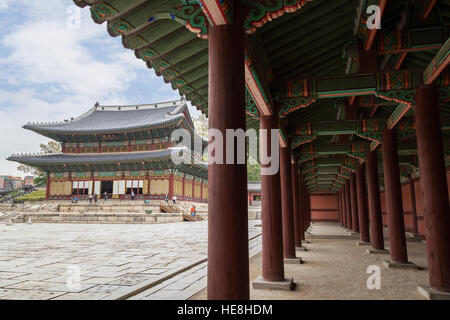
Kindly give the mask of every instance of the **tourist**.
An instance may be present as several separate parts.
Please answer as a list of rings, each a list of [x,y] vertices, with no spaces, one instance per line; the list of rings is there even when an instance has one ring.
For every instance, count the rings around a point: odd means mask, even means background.
[[[94,197],[94,203],[97,203],[97,195],[95,192]]]
[[[89,204],[92,204],[93,196],[92,194],[89,194],[88,198],[89,202]]]
[[[132,190],[131,193],[131,200],[134,200],[135,196],[134,190]]]
[[[193,218],[195,218],[196,214],[196,210],[195,205],[192,205],[191,209],[190,210],[192,219]]]
[[[175,194],[172,198],[173,205],[176,205],[177,196],[176,198]]]
[[[169,203],[169,195],[167,194],[166,193],[165,200],[166,205],[170,204]]]
[[[107,198],[107,194],[105,190],[104,195],[104,199],[106,202]]]

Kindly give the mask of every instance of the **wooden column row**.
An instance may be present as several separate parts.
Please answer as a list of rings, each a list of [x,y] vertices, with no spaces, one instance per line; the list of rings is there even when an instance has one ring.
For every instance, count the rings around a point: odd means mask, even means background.
[[[248,223],[247,206],[247,177],[245,164],[209,164],[208,275],[208,299],[249,299]],[[424,203],[430,285],[434,289],[450,292],[450,219],[442,136],[439,123],[439,106],[437,89],[432,86],[420,86],[416,93],[416,113],[419,162]],[[265,280],[274,281],[284,280],[283,257],[295,257],[295,245],[310,225],[311,219],[310,196],[303,181],[299,181],[298,196],[292,187],[296,169],[292,167],[288,148],[280,148],[281,172],[274,175],[262,175],[263,263],[263,276]],[[226,129],[245,129],[244,35],[242,6],[237,0],[233,9],[233,23],[209,28],[209,126],[224,133]],[[372,151],[368,156],[366,169],[368,202],[370,221],[370,235],[367,231],[367,206],[364,198],[362,168],[351,176],[341,192],[342,223],[345,227],[361,234],[363,241],[367,241],[369,236],[373,248],[383,249],[383,240],[376,155]],[[386,129],[383,134],[383,156],[388,222],[391,252],[391,260],[395,262],[408,262],[402,211],[397,149],[394,129]],[[261,116],[261,129],[279,128],[277,116]],[[301,200],[296,204],[294,198]]]
[[[420,180],[423,196],[425,232],[427,248],[429,283],[432,289],[444,292],[450,292],[450,213],[445,161],[440,119],[439,93],[434,85],[420,85],[416,90],[416,106],[415,110],[417,139],[419,160]],[[365,169],[362,165],[338,193],[339,205],[339,222],[346,228],[356,231],[355,217],[359,220],[359,231],[363,242],[370,241],[372,248],[376,250],[384,250],[383,226],[378,175],[378,163],[376,151],[372,151],[367,154]],[[382,151],[387,219],[390,249],[390,263],[409,264],[408,258],[403,211],[397,143],[397,139],[395,129],[384,129],[383,134]],[[415,197],[414,182],[411,176],[409,183],[409,190],[411,198],[413,217],[413,233],[418,234],[417,213]],[[357,207],[354,203],[355,181],[356,187]]]

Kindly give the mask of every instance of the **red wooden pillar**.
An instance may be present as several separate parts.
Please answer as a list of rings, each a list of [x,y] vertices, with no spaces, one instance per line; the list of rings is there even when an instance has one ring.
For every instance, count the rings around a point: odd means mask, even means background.
[[[309,227],[309,213],[308,196],[308,189],[306,185],[305,186],[305,229],[307,230]]]
[[[305,222],[304,217],[305,213],[305,209],[304,207],[305,203],[304,196],[305,190],[303,181],[303,177],[300,171],[300,169],[298,173],[298,177],[299,187],[298,185],[299,191],[299,197],[298,195],[299,203],[299,220],[300,226],[299,224],[301,242],[305,240],[305,236],[304,231],[305,233],[305,226],[304,228]]]
[[[342,211],[342,225],[345,229],[346,227],[346,211],[344,198],[345,190],[345,185],[343,185],[340,191],[341,195],[341,199],[342,205],[341,203]]]
[[[223,163],[213,163],[208,166],[209,193],[208,246],[208,265],[207,288],[208,299],[222,300],[249,299],[249,269],[248,230],[247,175],[246,164],[237,164],[237,158],[234,164],[225,164],[225,158]],[[245,106],[244,37],[243,17],[244,13],[240,1],[235,1],[233,9],[233,23],[209,28],[209,128],[219,130],[226,138],[226,129],[239,129],[246,130]],[[215,146],[223,149],[223,154],[226,154],[226,144],[224,140],[223,146]],[[209,154],[210,159],[215,155]]]
[[[203,180],[202,178],[200,185],[200,201],[201,203],[204,202],[203,191]]]
[[[343,223],[343,216],[342,199],[342,190],[339,190],[338,193],[339,212],[339,223],[342,227]]]
[[[169,199],[171,200],[174,195],[174,176],[173,172],[171,173],[169,173]]]
[[[365,171],[364,164],[357,169],[356,174],[357,195],[358,209],[358,218],[359,224],[360,238],[361,242],[370,242],[369,228],[368,219],[368,214],[365,183],[364,169]]]
[[[368,198],[370,221],[370,239],[372,248],[379,250],[384,250],[384,241],[383,228],[381,206],[380,192],[379,188],[378,167],[378,161],[376,151],[371,151],[367,154],[366,167]]]
[[[291,259],[296,258],[294,228],[293,200],[291,174],[291,153],[289,147],[280,147],[280,172],[282,207],[283,242],[284,259]]]
[[[183,173],[182,178],[182,196],[183,200],[186,200],[185,187],[185,173]],[[150,186],[150,182],[149,180],[149,184]],[[150,191],[150,188],[149,189]]]
[[[425,229],[428,263],[429,281],[432,289],[450,292],[450,215],[448,191],[446,176],[445,160],[443,150],[443,142],[440,121],[440,114],[439,95],[434,85],[420,85],[416,90],[416,107],[415,111],[421,188],[423,195]]]
[[[302,213],[303,229],[305,233],[307,229],[307,202],[306,204],[307,198],[307,186],[303,178],[302,181]]]
[[[347,224],[346,217],[345,194],[345,184],[344,184],[341,189],[341,199],[342,203],[343,219],[343,227],[346,228]]]
[[[404,223],[401,188],[399,164],[397,146],[397,139],[395,129],[383,129],[383,143],[382,147],[385,189],[386,206],[387,212],[390,249],[390,255],[392,262],[401,263],[408,263]]]
[[[341,218],[340,202],[340,199],[339,192],[336,193],[337,197],[337,220],[338,224],[340,224]]]
[[[346,210],[345,193],[345,184],[341,189],[341,197],[342,207],[343,223],[343,227],[346,228],[347,228]]]
[[[50,192],[50,182],[51,184],[50,178],[50,174],[48,171],[46,174],[47,179],[46,180],[46,200],[49,200]]]
[[[303,184],[303,177],[300,169],[297,173],[298,175],[298,197],[299,209],[298,207],[299,213],[299,222],[300,236],[300,240],[303,241],[305,240],[305,200],[304,196],[305,190]]]
[[[305,188],[305,204],[306,208],[305,210],[306,220],[305,225],[306,231],[311,225],[311,206],[309,194],[308,189],[309,188]]]
[[[348,181],[345,186],[345,196],[347,219],[347,229],[352,230],[352,225],[353,227],[352,220],[352,212],[350,196],[350,190],[351,192],[350,185],[350,181]]]
[[[275,175],[267,175],[261,174],[261,194],[262,226],[262,275],[265,281],[281,281],[285,280],[284,272],[283,253],[282,219],[281,212],[281,199],[280,176],[279,169]],[[261,146],[261,150],[267,150],[267,155],[271,155],[276,151],[271,150],[271,133],[270,129],[278,129],[278,118],[276,114],[269,116],[260,115],[260,128],[267,130],[268,137],[266,138],[267,146]],[[270,167],[270,164],[265,165],[261,164],[262,167]]]
[[[312,216],[311,201],[311,193],[308,193],[308,200],[309,210],[310,224],[311,226],[312,220]]]
[[[411,202],[411,206],[413,217],[413,221],[412,232],[417,235],[419,234],[418,227],[417,211],[416,200],[415,189],[414,176],[411,176],[409,180],[409,185]]]
[[[341,224],[345,229],[346,224],[345,207],[344,196],[344,192],[345,188],[342,187],[340,191],[341,209],[341,217],[342,221]]]
[[[350,198],[351,202],[352,220],[352,227],[351,227],[354,232],[359,232],[358,209],[357,199],[356,182],[356,174],[352,172],[351,174],[350,183]]]
[[[301,239],[301,235],[300,212],[300,206],[299,191],[298,170],[298,166],[295,160],[296,159],[292,159],[291,164],[291,169],[292,191],[293,212],[294,218],[294,227],[295,247],[302,247]]]

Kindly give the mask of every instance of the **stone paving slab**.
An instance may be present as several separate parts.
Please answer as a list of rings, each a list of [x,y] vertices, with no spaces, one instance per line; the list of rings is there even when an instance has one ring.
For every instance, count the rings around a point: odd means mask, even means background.
[[[129,298],[131,300],[186,300],[206,288],[207,282],[207,261],[182,273],[144,291]],[[249,258],[253,257],[261,251],[261,237],[259,233],[258,235],[251,236],[249,242]]]
[[[161,298],[169,293],[180,292],[177,297],[186,299],[202,289],[206,284],[206,264],[204,264],[207,254],[207,221],[199,222],[143,225],[127,224],[77,224],[17,224],[10,226],[0,225],[0,299],[122,299],[133,293],[139,293],[143,287],[150,286],[158,291]],[[258,236],[262,228],[254,226],[260,221],[249,221],[249,235],[251,252],[258,251]],[[69,289],[66,283],[73,281],[74,277],[81,287]],[[159,289],[172,285],[165,292]],[[187,277],[183,279],[185,271]]]

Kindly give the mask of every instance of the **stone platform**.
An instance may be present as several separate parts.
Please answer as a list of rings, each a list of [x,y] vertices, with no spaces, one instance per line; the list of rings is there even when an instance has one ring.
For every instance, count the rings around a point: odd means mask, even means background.
[[[15,223],[27,223],[30,218],[32,223],[54,223],[99,224],[147,224],[166,223],[183,222],[183,215],[180,213],[154,213],[150,214],[132,213],[22,213],[12,220]]]

